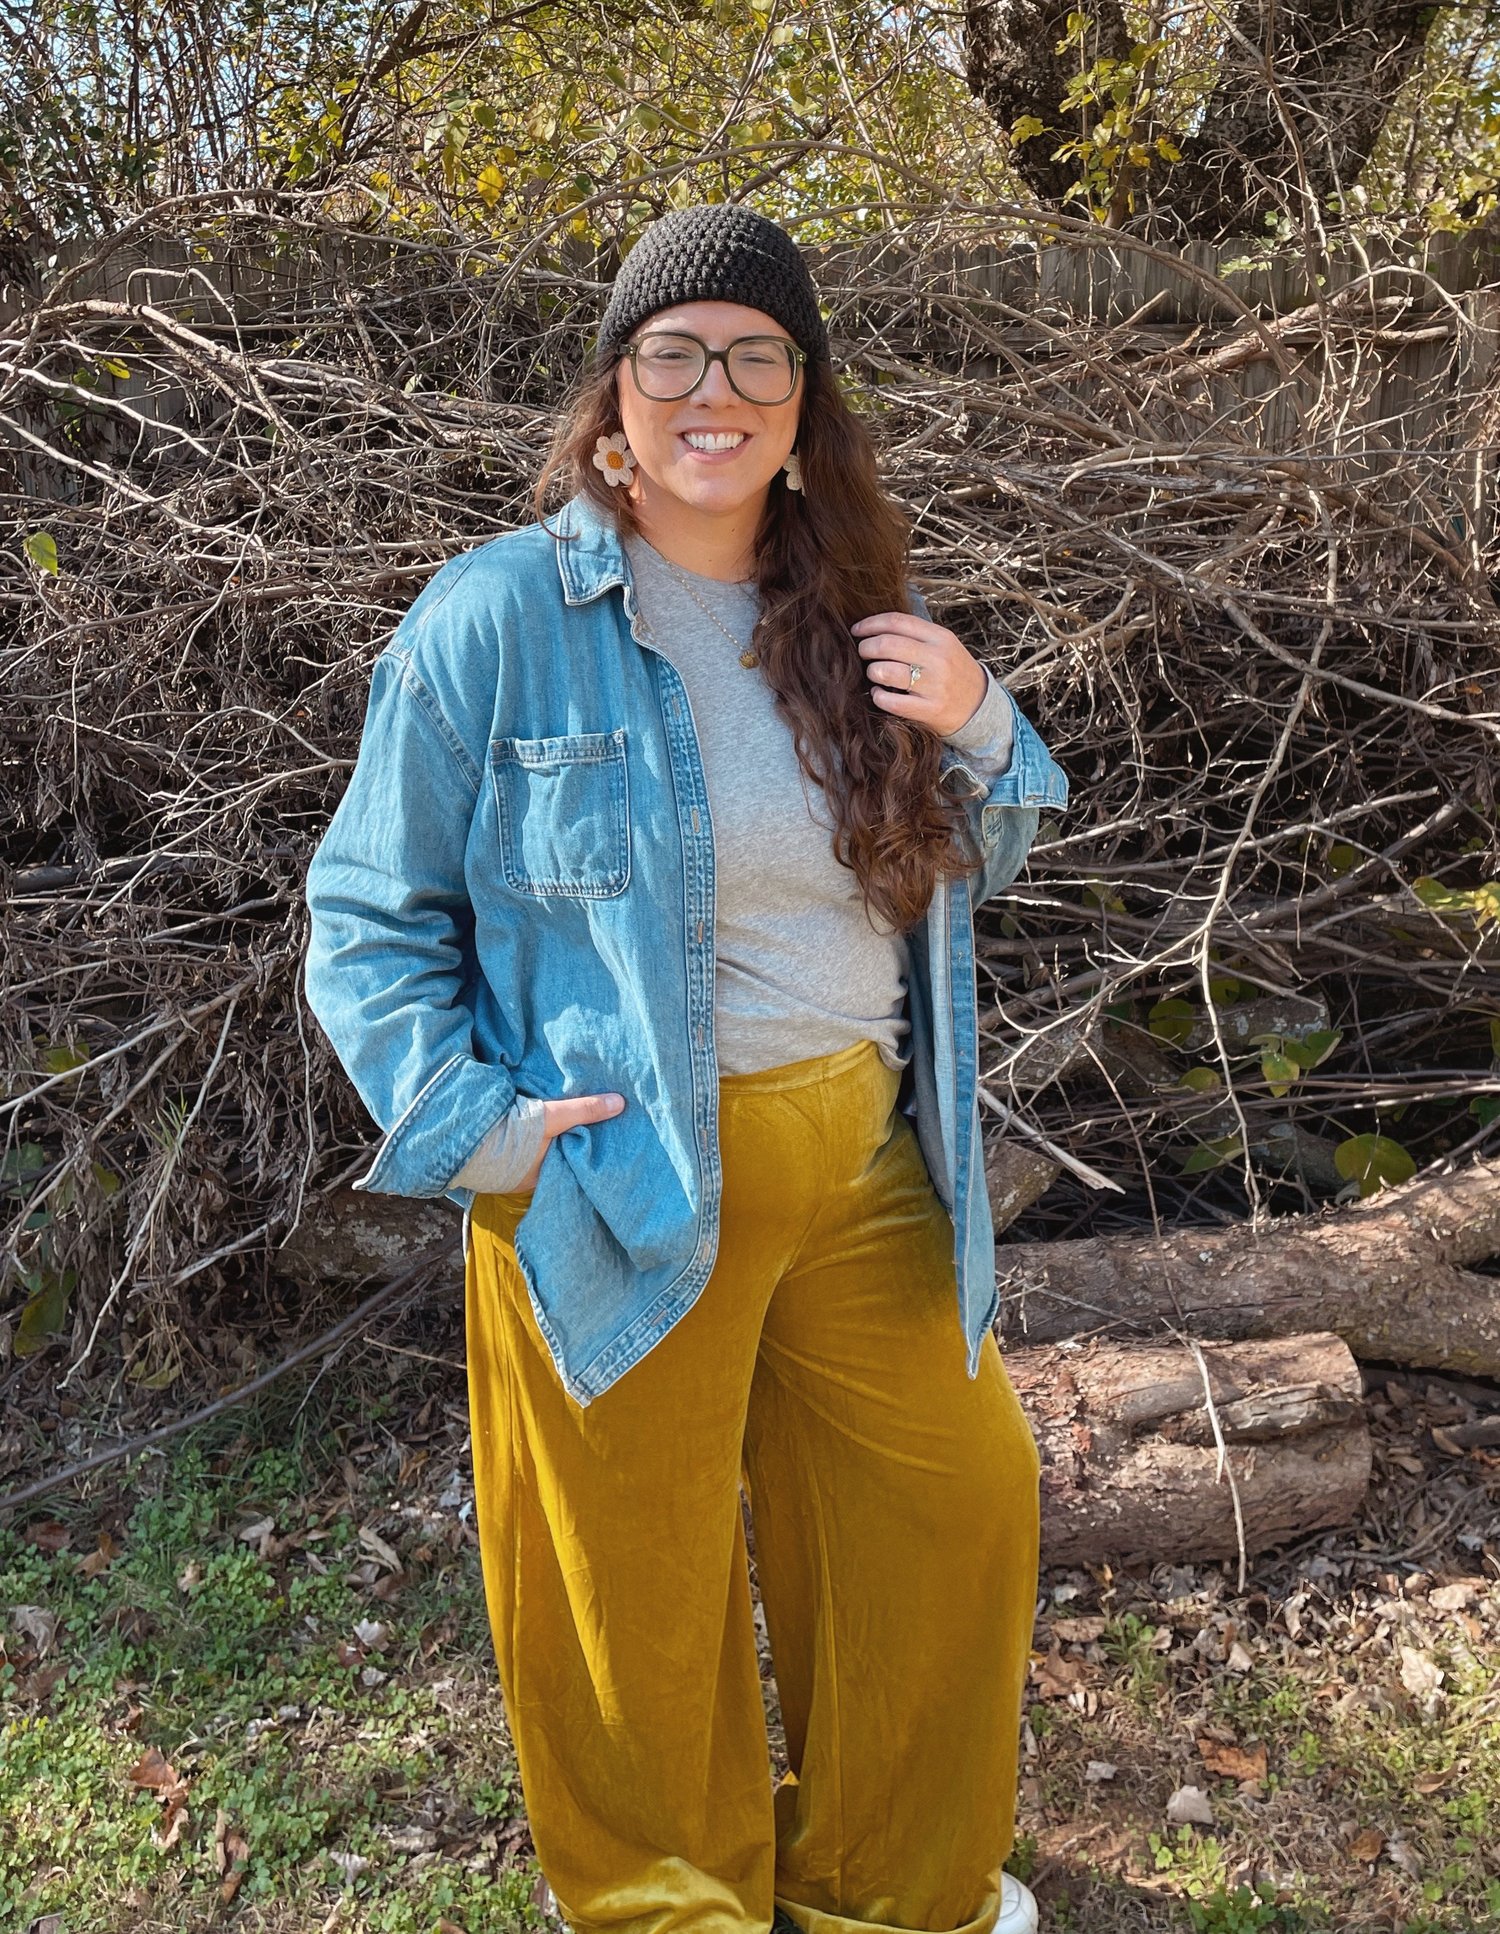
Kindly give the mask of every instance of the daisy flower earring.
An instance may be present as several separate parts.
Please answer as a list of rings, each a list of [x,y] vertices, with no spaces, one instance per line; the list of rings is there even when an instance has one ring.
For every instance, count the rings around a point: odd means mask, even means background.
[[[597,439],[592,462],[611,487],[630,483],[637,460],[623,431],[610,436],[602,436]]]

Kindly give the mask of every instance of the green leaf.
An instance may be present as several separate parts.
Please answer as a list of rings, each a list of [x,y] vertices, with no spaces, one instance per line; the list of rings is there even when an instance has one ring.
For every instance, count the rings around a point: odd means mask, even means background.
[[[1206,1065],[1200,1065],[1187,1070],[1180,1079],[1178,1085],[1193,1092],[1206,1093],[1218,1091],[1223,1085],[1221,1074],[1217,1069]]]
[[[1492,1018],[1489,1023],[1489,1032],[1493,1056],[1500,1060],[1500,1018]]]
[[[1343,1037],[1340,1029],[1317,1029],[1300,1036],[1284,1038],[1281,1049],[1303,1072],[1321,1064],[1335,1049]]]
[[[1337,842],[1329,848],[1328,859],[1330,870],[1338,877],[1353,869],[1359,854],[1354,846],[1345,842]]]
[[[1234,1135],[1199,1144],[1182,1158],[1181,1170],[1184,1175],[1198,1174],[1215,1170],[1242,1155],[1244,1146],[1241,1136]]]
[[[1451,889],[1432,876],[1422,876],[1412,882],[1412,890],[1422,904],[1436,911],[1459,911],[1468,909],[1472,903],[1472,897],[1467,891]]]
[[[1042,120],[1034,115],[1021,115],[1013,122],[1010,129],[1010,140],[1017,145],[1034,138],[1045,132],[1045,125]]]
[[[1229,976],[1211,976],[1208,983],[1210,999],[1214,1005],[1220,1006],[1233,1004],[1238,998],[1241,992],[1241,982],[1236,978]]]
[[[179,1379],[182,1369],[180,1358],[174,1352],[163,1365],[153,1372],[147,1372],[144,1368],[130,1372],[132,1382],[142,1389],[157,1392],[167,1389]]]
[[[20,1193],[29,1182],[46,1169],[49,1160],[43,1145],[33,1142],[24,1142],[5,1151],[0,1161],[0,1185],[12,1193]]]
[[[127,380],[131,373],[128,366],[113,358],[106,357],[100,360],[102,368],[109,374],[119,380]]]
[[[1273,1095],[1284,1096],[1299,1077],[1300,1068],[1287,1054],[1271,1049],[1262,1055],[1261,1066],[1263,1075],[1270,1087]]]
[[[1364,1134],[1347,1139],[1336,1147],[1334,1157],[1336,1171],[1347,1180],[1358,1182],[1361,1197],[1374,1196],[1381,1188],[1410,1180],[1416,1174],[1416,1162],[1400,1143],[1378,1134]]]
[[[1083,901],[1086,908],[1115,912],[1123,915],[1128,911],[1125,901],[1117,891],[1103,883],[1091,883],[1084,888]]]
[[[49,1074],[65,1074],[86,1064],[89,1059],[89,1048],[83,1044],[72,1047],[64,1044],[46,1048],[38,1057],[40,1069]]]
[[[1496,1119],[1500,1119],[1500,1097],[1486,1096],[1473,1098],[1469,1106],[1469,1113],[1484,1127],[1490,1126]]]
[[[27,534],[23,541],[23,548],[27,557],[38,569],[51,574],[59,574],[59,563],[56,542],[48,532],[40,531]]]
[[[63,1331],[72,1291],[76,1283],[76,1272],[70,1269],[58,1274],[48,1270],[28,1274],[26,1279],[35,1289],[22,1310],[12,1342],[15,1357],[28,1357],[41,1351]]]
[[[1189,1002],[1180,998],[1170,998],[1155,1003],[1148,1016],[1148,1026],[1152,1036],[1178,1046],[1184,1044],[1198,1017],[1196,1008]]]

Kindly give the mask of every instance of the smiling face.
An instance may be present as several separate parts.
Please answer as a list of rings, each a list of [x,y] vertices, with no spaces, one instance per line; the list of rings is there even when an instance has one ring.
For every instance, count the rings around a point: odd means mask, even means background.
[[[631,490],[645,533],[757,526],[769,487],[795,444],[803,390],[802,371],[787,401],[772,405],[749,402],[733,390],[722,362],[711,362],[701,384],[688,396],[663,403],[640,394],[628,359],[621,358],[615,378],[622,427],[637,461]],[[700,300],[657,311],[633,332],[632,341],[673,328],[696,336],[711,349],[724,349],[739,337],[767,335],[790,341],[783,327],[762,311],[729,302]]]

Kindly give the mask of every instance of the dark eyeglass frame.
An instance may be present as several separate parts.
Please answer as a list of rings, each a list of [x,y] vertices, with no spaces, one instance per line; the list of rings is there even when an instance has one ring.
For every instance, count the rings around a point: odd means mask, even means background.
[[[649,401],[680,401],[691,395],[705,381],[713,362],[721,363],[730,386],[743,400],[768,407],[788,401],[796,390],[799,375],[807,360],[807,353],[789,338],[758,334],[737,338],[722,349],[713,349],[689,331],[676,329],[649,331],[641,339],[625,344],[619,352],[620,357],[629,359],[637,391]],[[661,396],[647,390],[642,383],[637,360],[639,352],[653,337],[670,336],[694,343],[704,356],[703,367],[696,379],[685,389],[670,396]],[[746,343],[772,343],[788,353],[791,360],[791,375],[785,394],[774,399],[748,395],[736,382],[728,360],[732,352]]]

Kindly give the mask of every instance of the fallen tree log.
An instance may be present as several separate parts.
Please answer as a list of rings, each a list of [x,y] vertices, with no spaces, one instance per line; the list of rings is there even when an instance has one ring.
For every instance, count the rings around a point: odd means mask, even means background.
[[[310,1206],[276,1255],[277,1269],[299,1283],[355,1282],[374,1275],[385,1275],[423,1261],[438,1261],[450,1250],[455,1274],[462,1274],[460,1210],[453,1204],[345,1189],[334,1190]]]
[[[1358,1512],[1369,1482],[1371,1451],[1359,1369],[1345,1344],[1334,1335],[1316,1334],[1263,1342],[1200,1346],[1090,1343],[1008,1351],[1005,1365],[1037,1438],[1042,1464],[1042,1550],[1045,1563],[1223,1558],[1262,1551],[1314,1531],[1346,1523]],[[1220,1453],[1205,1398],[1207,1386],[1223,1440],[1228,1473],[1220,1477]]]
[[[1046,1347],[1006,1347],[1006,1366],[1036,1435],[1042,1459],[1043,1549],[1047,1562],[1232,1557],[1241,1545],[1250,1554],[1321,1528],[1346,1522],[1357,1511],[1368,1483],[1370,1456],[1360,1374],[1348,1347],[1336,1335],[1322,1333],[1275,1340],[1204,1344],[1199,1355],[1190,1344],[1063,1340]],[[450,1207],[345,1191],[323,1201],[280,1252],[281,1264],[303,1281],[353,1280],[431,1258],[459,1274],[458,1217]],[[1205,1372],[1234,1485],[1219,1478],[1219,1450],[1205,1398]]]
[[[1159,1238],[1132,1235],[1042,1244],[1002,1244],[998,1255],[1002,1300],[999,1334],[1008,1350],[1098,1332],[1145,1339],[1168,1330],[1228,1341],[1325,1331],[1340,1335],[1356,1357],[1500,1378],[1500,1280],[1470,1267],[1500,1255],[1500,1164],[1484,1162],[1446,1176],[1423,1177],[1362,1203],[1254,1226],[1177,1230]],[[278,1267],[299,1281],[356,1281],[451,1252],[454,1274],[460,1273],[458,1213],[452,1206],[342,1190],[317,1203],[278,1254]],[[989,1187],[1013,1201],[1044,1186],[1047,1159],[1000,1141],[987,1154]]]
[[[1255,1226],[1176,1230],[1160,1238],[1127,1236],[1000,1247],[1001,1335],[1008,1347],[1045,1344],[1092,1332],[1159,1334],[1167,1325],[1200,1338],[1241,1339],[1327,1330],[1341,1336],[1356,1357],[1500,1377],[1500,1280],[1471,1268],[1500,1254],[1500,1164],[1490,1161],[1448,1175],[1426,1176],[1358,1204]]]

